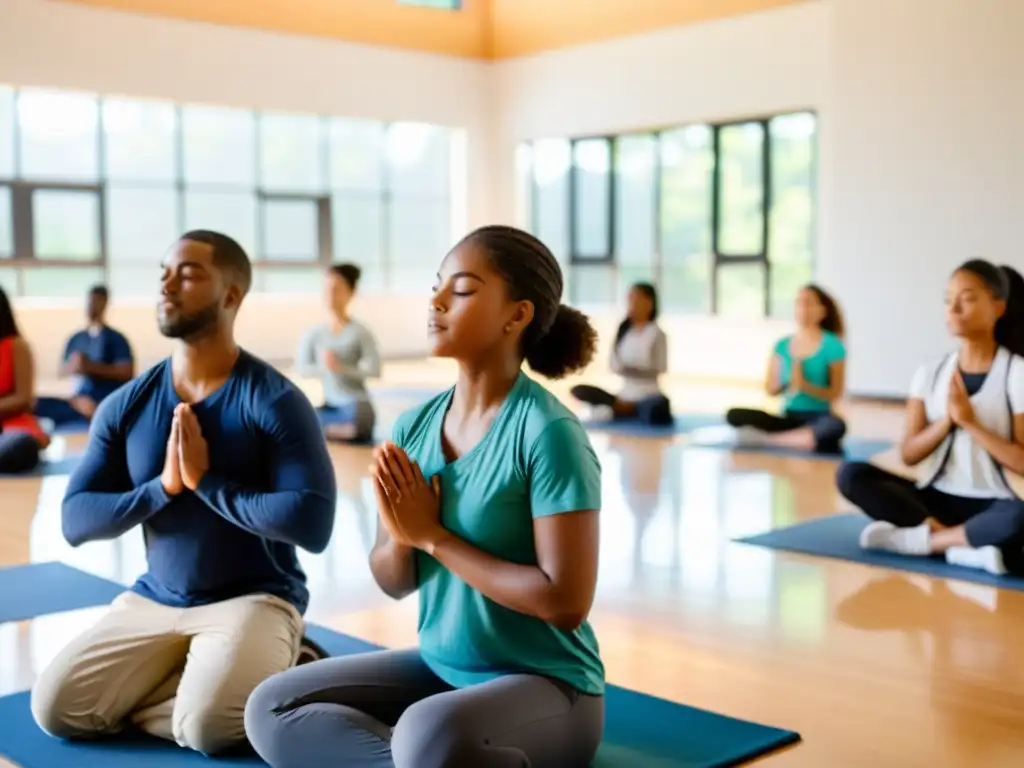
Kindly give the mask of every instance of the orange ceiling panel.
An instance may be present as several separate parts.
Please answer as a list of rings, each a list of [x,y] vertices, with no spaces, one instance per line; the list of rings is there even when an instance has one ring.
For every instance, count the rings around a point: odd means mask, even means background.
[[[395,0],[63,0],[69,2],[136,13],[298,34],[331,37],[348,41],[471,58],[496,59],[515,57],[664,28],[772,9],[810,0],[462,0],[462,11],[451,11],[405,5]]]
[[[330,37],[353,42],[473,58],[488,58],[490,45],[489,0],[462,0],[463,10],[457,12],[401,4],[395,0],[63,0],[73,3],[142,14],[304,35]]]
[[[810,0],[490,0],[494,39],[491,53],[494,58],[508,58],[666,28],[773,9]]]

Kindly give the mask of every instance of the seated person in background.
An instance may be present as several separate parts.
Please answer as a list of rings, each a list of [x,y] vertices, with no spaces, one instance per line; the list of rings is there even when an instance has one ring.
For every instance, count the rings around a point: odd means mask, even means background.
[[[901,460],[909,467],[924,463],[922,478],[917,484],[864,462],[842,463],[836,479],[840,493],[874,520],[861,534],[861,547],[915,556],[943,555],[948,562],[1000,574],[1020,570],[1024,553],[1024,503],[1008,485],[1004,470],[1024,475],[1024,280],[1015,270],[972,259],[954,271],[946,292],[946,323],[951,333],[960,340],[959,350],[936,362],[922,366],[912,380],[906,412],[905,435],[901,444]]]
[[[247,697],[262,680],[298,662],[309,593],[295,547],[320,553],[330,541],[336,502],[335,476],[312,405],[296,386],[269,365],[238,348],[232,335],[236,313],[251,283],[251,265],[241,246],[222,234],[198,231],[185,234],[165,256],[158,316],[161,334],[176,340],[173,354],[103,401],[94,418],[85,455],[69,479],[63,506],[63,534],[74,547],[93,540],[111,540],[141,525],[149,569],[130,590],[117,597],[105,617],[63,649],[38,678],[30,698],[33,716],[42,729],[59,738],[89,738],[132,727],[203,753],[218,753],[244,742],[243,714]]]
[[[74,381],[72,397],[68,400],[53,398],[40,398],[36,406],[36,415],[50,419],[57,425],[92,418],[98,405],[109,395],[134,376],[134,358],[129,342],[122,333],[106,325],[105,318],[109,297],[107,287],[98,285],[89,290],[87,301],[87,327],[73,334],[66,344],[61,371],[62,377],[72,377]]]
[[[593,418],[634,419],[650,425],[671,425],[673,420],[669,399],[660,391],[658,377],[667,371],[667,339],[663,330],[657,325],[658,299],[655,287],[648,283],[636,283],[629,289],[627,315],[618,328],[610,362],[611,370],[622,377],[623,385],[617,396],[595,386],[585,385],[574,386],[571,393],[576,399],[593,407]]]
[[[343,264],[330,267],[325,278],[325,299],[332,319],[309,330],[302,340],[296,361],[296,369],[301,376],[319,379],[322,383],[324,403],[317,411],[327,439],[360,442],[372,440],[375,423],[375,413],[366,384],[366,379],[379,377],[381,373],[381,360],[377,342],[369,329],[349,316],[348,309],[357,287],[361,272],[360,267],[350,264]]]
[[[11,304],[5,292],[0,288],[0,474],[18,474],[31,471],[40,462],[40,452],[49,445],[50,438],[41,428],[33,413],[34,368],[31,349],[19,332]]]
[[[820,287],[812,284],[803,287],[797,294],[794,313],[797,330],[793,335],[781,339],[774,348],[765,385],[767,393],[772,396],[783,395],[783,412],[781,416],[756,409],[732,408],[726,414],[727,423],[738,430],[737,439],[746,444],[767,442],[799,449],[838,454],[842,452],[841,442],[847,426],[831,409],[844,392],[846,351],[842,339],[844,331],[842,318],[837,302]]]
[[[419,647],[323,660],[270,678],[253,693],[246,708],[246,733],[257,752],[273,768],[341,766],[348,768],[436,768],[489,767],[575,768],[590,765],[603,735],[605,676],[596,638],[587,620],[597,580],[601,467],[580,422],[551,393],[521,370],[524,357],[534,372],[555,379],[587,365],[597,337],[584,315],[560,303],[563,276],[553,254],[532,236],[513,228],[494,226],[472,232],[445,257],[431,303],[430,324],[433,355],[458,360],[461,369],[455,387],[399,417],[393,442],[377,448],[371,469],[380,517],[377,542],[370,556],[371,571],[384,592],[397,600],[419,590]]]

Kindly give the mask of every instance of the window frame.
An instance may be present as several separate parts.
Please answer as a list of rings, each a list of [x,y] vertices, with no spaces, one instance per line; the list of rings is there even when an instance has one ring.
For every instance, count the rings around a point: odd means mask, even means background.
[[[720,271],[735,266],[760,265],[763,273],[761,317],[770,320],[772,307],[772,267],[770,245],[773,197],[772,140],[771,124],[774,119],[792,115],[805,114],[813,118],[816,127],[811,142],[811,174],[814,203],[811,218],[811,242],[816,244],[815,235],[818,219],[818,159],[820,151],[820,116],[814,108],[794,108],[768,114],[631,130],[616,134],[579,135],[567,138],[570,145],[570,163],[566,213],[570,235],[569,281],[573,280],[577,267],[608,266],[618,283],[620,276],[620,261],[615,242],[615,219],[617,200],[615,179],[619,140],[627,136],[650,135],[661,146],[663,135],[693,125],[704,125],[711,129],[713,166],[711,174],[710,195],[711,261],[707,292],[709,315],[718,317],[720,313],[718,294]],[[729,253],[720,248],[720,229],[722,213],[721,191],[723,170],[721,132],[731,127],[758,124],[762,130],[761,179],[761,250],[749,253]],[[611,146],[610,190],[608,212],[610,254],[603,258],[579,257],[576,251],[576,226],[575,217],[576,195],[574,147],[579,141],[608,140]],[[664,168],[659,156],[654,175],[656,212],[652,242],[655,248],[652,272],[659,289],[664,285],[665,260],[663,238],[663,184]],[[536,172],[531,163],[527,199],[530,209],[526,218],[532,231],[537,231],[538,213]],[[536,141],[549,137],[535,137],[519,143],[529,145],[531,154]],[[818,253],[816,247],[812,251],[812,276],[816,268]]]
[[[19,180],[0,180],[0,184],[11,189],[11,216],[13,252],[11,256],[0,258],[0,266],[7,268],[99,267],[105,269],[107,262],[106,204],[104,184],[23,181]],[[96,258],[88,259],[40,257],[35,250],[35,229],[33,196],[36,191],[62,191],[95,195],[97,202],[99,249]]]

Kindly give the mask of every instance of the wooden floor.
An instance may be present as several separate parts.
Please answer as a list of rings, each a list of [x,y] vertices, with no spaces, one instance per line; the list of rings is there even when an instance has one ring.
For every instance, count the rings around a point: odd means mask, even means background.
[[[595,434],[592,439],[604,465],[604,498],[600,590],[593,616],[611,682],[717,712],[800,731],[803,743],[763,760],[770,766],[810,768],[921,767],[998,768],[1024,765],[1024,667],[1016,654],[1024,647],[1024,594],[729,543],[733,538],[840,511],[845,506],[833,488],[835,463],[687,448],[683,440],[634,439]],[[415,641],[415,601],[392,603],[374,587],[365,561],[375,520],[364,472],[369,457],[366,449],[332,448],[342,495],[333,543],[324,555],[303,558],[314,596],[307,618],[382,644],[406,644]],[[61,538],[59,505],[66,477],[0,481],[0,565],[57,559],[110,578],[130,581],[145,567],[140,535],[72,550]],[[0,627],[0,694],[24,689],[63,644],[100,614],[92,609]],[[681,410],[706,410],[760,402],[756,392],[675,384],[671,393]],[[893,437],[901,427],[898,410],[862,406],[845,410],[855,435]],[[395,387],[447,382],[451,369],[431,364],[390,365],[385,382]],[[414,402],[398,389],[379,402],[386,420]]]

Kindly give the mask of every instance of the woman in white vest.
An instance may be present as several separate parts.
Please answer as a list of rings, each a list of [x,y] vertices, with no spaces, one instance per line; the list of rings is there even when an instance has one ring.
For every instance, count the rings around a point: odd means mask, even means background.
[[[592,385],[578,385],[571,390],[572,397],[592,408],[591,418],[606,420],[630,420],[654,426],[665,426],[674,423],[670,402],[660,388],[659,377],[667,371],[667,336],[656,322],[658,314],[658,297],[655,287],[651,283],[639,282],[632,285],[629,292],[627,315],[619,326],[611,354],[610,365],[612,371],[622,377],[622,386],[617,395]]]
[[[1024,556],[1024,503],[1009,486],[1004,472],[1024,474],[1024,278],[1010,267],[998,267],[984,260],[970,260],[954,271],[947,290],[947,327],[960,341],[959,350],[918,370],[911,384],[901,456],[907,466],[923,465],[921,480],[916,484],[861,461],[842,464],[836,479],[841,494],[875,520],[864,529],[859,540],[862,548],[891,551],[910,556],[944,556],[948,562],[1000,574],[1017,569]]]

